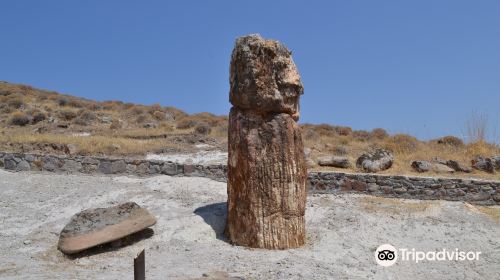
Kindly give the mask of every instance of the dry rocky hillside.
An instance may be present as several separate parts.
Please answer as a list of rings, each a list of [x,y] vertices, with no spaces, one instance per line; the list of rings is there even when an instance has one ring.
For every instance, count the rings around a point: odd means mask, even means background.
[[[150,106],[114,101],[98,102],[50,91],[37,89],[30,86],[0,82],[0,151],[59,154],[143,157],[148,154],[187,153],[197,151],[201,147],[208,150],[227,151],[227,116],[218,116],[208,113],[202,113],[190,115],[178,109],[157,104]],[[378,128],[371,131],[357,130],[342,126],[302,124],[302,132],[309,169],[318,170],[332,170],[352,172],[375,172],[385,174],[414,174],[466,177],[475,177],[500,180],[500,147],[482,140],[466,143],[453,135],[430,141],[421,141],[409,135],[403,134],[389,135],[384,129]]]

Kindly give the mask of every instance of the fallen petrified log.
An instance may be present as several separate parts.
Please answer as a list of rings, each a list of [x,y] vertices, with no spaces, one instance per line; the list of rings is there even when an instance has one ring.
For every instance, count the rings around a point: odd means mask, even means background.
[[[118,240],[122,238],[147,228],[155,224],[157,220],[145,209],[133,202],[128,202],[119,205],[107,208],[102,208],[88,209],[78,213],[73,216],[68,224],[61,231],[58,245],[58,249],[66,254],[74,254],[99,245]]]

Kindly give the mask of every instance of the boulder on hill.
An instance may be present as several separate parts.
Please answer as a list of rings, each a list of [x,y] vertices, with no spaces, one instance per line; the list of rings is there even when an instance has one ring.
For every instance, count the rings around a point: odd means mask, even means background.
[[[394,159],[393,153],[387,150],[380,149],[376,149],[376,150],[362,155],[358,158],[356,162],[356,166],[364,171],[373,173],[388,169],[392,166]]]
[[[322,157],[319,157],[317,161],[318,165],[323,166],[327,166],[341,168],[347,168],[351,167],[351,163],[347,157],[335,156],[326,156]]]
[[[461,172],[468,173],[472,172],[472,169],[469,167],[457,161],[453,160],[450,160],[446,161],[446,166],[447,166],[458,172]]]
[[[497,158],[499,157],[485,158],[478,156],[471,161],[472,167],[478,170],[484,171],[490,173],[494,173],[496,168],[498,171],[497,164]]]
[[[411,166],[415,171],[420,172],[425,172],[432,171],[438,173],[444,173],[463,172],[468,173],[472,171],[470,168],[457,161],[453,160],[445,160],[438,158],[433,158],[432,162],[421,160],[412,161]]]
[[[455,170],[444,164],[438,163],[434,163],[432,164],[432,168],[431,170],[436,173],[454,173],[455,171]]]
[[[494,165],[495,170],[500,171],[500,156],[492,156],[491,158],[492,162]]]
[[[430,162],[422,160],[416,160],[411,163],[411,167],[416,171],[421,173],[430,171],[432,169],[432,165]]]

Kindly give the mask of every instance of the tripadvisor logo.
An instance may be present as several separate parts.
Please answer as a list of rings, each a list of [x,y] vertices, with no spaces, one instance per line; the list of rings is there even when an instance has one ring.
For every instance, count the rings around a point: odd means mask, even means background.
[[[478,260],[481,252],[467,251],[462,251],[457,248],[450,250],[443,248],[442,250],[434,251],[419,251],[414,248],[410,249],[404,248],[397,249],[393,246],[389,244],[383,244],[378,247],[375,252],[375,259],[378,264],[385,267],[394,265],[399,258],[402,261],[409,261],[417,263],[424,261],[471,261]]]
[[[397,261],[397,257],[398,257],[396,248],[389,244],[383,244],[378,247],[375,252],[375,258],[377,263],[382,266],[391,266]]]

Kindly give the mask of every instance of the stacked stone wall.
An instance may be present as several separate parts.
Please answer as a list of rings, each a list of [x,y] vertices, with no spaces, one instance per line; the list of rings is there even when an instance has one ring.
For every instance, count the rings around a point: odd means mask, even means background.
[[[326,172],[308,172],[308,193],[316,193],[335,194],[345,192],[365,193],[377,196],[433,200],[439,199],[457,201],[465,201],[477,204],[488,205],[500,205],[500,181],[454,178],[419,177],[415,176],[400,176],[354,173]],[[0,153],[0,167],[12,171],[44,171],[62,173],[109,174],[140,176],[166,175],[173,176],[186,176],[205,177],[223,182],[227,182],[227,167],[223,165],[213,165],[207,166],[203,165],[181,164],[171,162],[135,159],[81,156],[71,157],[65,156],[11,153]]]

